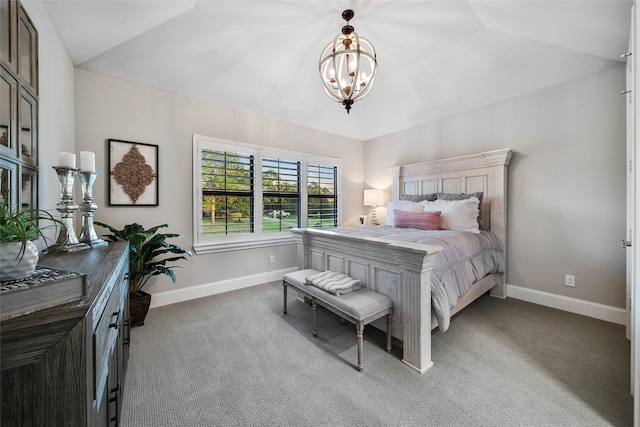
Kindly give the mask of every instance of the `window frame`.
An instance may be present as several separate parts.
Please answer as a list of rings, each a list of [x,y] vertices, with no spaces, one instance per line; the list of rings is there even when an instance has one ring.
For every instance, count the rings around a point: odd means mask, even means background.
[[[262,229],[263,210],[262,167],[263,158],[288,160],[300,162],[300,205],[298,214],[300,227],[307,227],[308,208],[307,179],[307,163],[317,163],[337,167],[336,181],[337,217],[337,223],[341,225],[342,211],[342,199],[341,195],[342,183],[342,161],[338,158],[234,141],[194,134],[193,139],[193,247],[196,254],[221,252],[293,244],[294,240],[292,233],[288,230],[277,232],[272,231],[266,232]],[[254,214],[253,223],[253,232],[249,233],[232,235],[205,236],[201,234],[202,224],[202,154],[202,149],[220,150],[250,154],[254,155],[253,189],[254,201],[253,210]]]

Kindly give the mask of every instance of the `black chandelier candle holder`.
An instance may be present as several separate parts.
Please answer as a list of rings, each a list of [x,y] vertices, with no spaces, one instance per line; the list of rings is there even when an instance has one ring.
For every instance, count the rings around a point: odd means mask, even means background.
[[[94,201],[92,191],[95,182],[99,174],[97,172],[89,170],[80,170],[78,174],[82,187],[82,201],[80,208],[83,216],[82,223],[82,227],[79,239],[80,243],[84,243],[92,247],[107,245],[107,242],[97,236],[94,226],[94,212],[97,210],[98,206]]]

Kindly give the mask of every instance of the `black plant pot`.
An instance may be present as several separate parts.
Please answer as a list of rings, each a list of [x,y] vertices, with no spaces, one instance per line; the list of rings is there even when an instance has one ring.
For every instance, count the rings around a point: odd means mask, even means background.
[[[135,294],[131,294],[130,297],[129,304],[131,323],[131,327],[139,326],[143,326],[147,314],[150,306],[151,298],[151,294],[141,291],[139,291]]]

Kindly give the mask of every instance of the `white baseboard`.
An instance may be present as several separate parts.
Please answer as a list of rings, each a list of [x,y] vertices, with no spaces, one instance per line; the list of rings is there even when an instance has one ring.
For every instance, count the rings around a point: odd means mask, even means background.
[[[627,313],[624,309],[555,294],[507,284],[507,296],[513,298],[594,318],[626,326]],[[254,275],[178,289],[155,293],[153,295],[150,308],[154,308],[231,291],[258,285],[282,279],[283,274],[297,270],[293,267]]]
[[[627,315],[624,309],[574,298],[507,284],[507,296],[525,301],[574,313],[618,324],[622,325],[626,325]]]
[[[255,275],[242,277],[184,288],[155,293],[153,293],[150,308],[158,307],[195,299],[226,292],[258,285],[278,280],[282,280],[283,275],[290,272],[298,269],[294,267],[285,269],[267,272]]]

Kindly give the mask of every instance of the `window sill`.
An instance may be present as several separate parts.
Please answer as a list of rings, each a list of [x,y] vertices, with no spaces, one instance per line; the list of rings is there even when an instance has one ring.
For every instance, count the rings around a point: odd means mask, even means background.
[[[284,237],[237,242],[219,243],[208,243],[194,244],[193,246],[194,252],[198,255],[212,253],[216,253],[260,248],[276,246],[289,245],[295,243],[293,236],[286,236]]]

